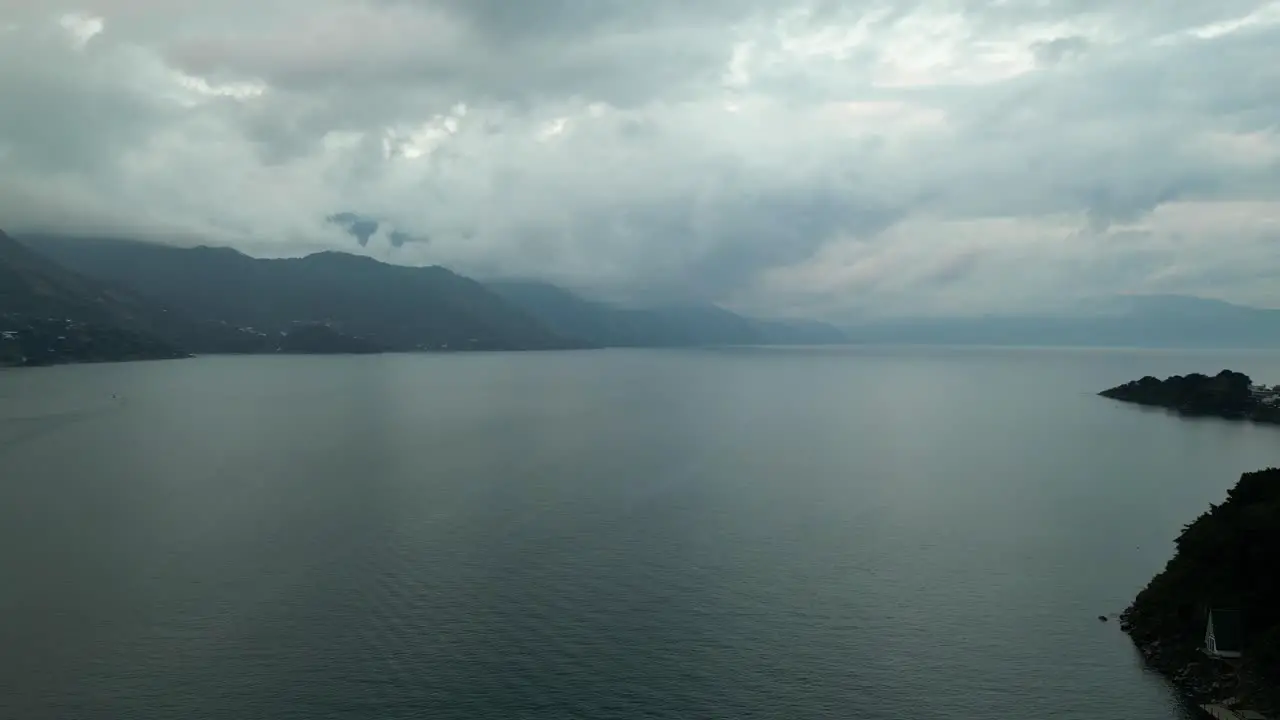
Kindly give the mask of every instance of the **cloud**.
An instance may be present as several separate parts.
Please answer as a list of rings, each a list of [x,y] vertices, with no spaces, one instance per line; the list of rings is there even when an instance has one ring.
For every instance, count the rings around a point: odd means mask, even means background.
[[[82,15],[75,13],[69,13],[58,18],[59,23],[70,36],[70,41],[73,47],[78,50],[83,50],[92,39],[104,30],[104,23],[102,18]]]
[[[1088,48],[1090,43],[1087,38],[1079,36],[1066,36],[1033,42],[1030,47],[1033,55],[1040,64],[1050,66],[1068,59],[1072,59],[1084,53]]]
[[[7,229],[138,235],[180,242],[222,242],[268,256],[341,248],[408,264],[438,263],[475,274],[536,276],[622,299],[702,298],[764,313],[885,314],[972,311],[1054,304],[1063,298],[1147,288],[1280,304],[1264,277],[1280,271],[1280,256],[1260,250],[1278,238],[1280,2],[1169,0],[1159,8],[1089,0],[942,3],[929,0],[655,0],[644,4],[566,0],[84,0],[69,8],[32,0],[8,0],[0,9],[0,225]]]
[[[386,223],[373,218],[348,211],[344,211],[329,216],[326,220],[330,223],[344,230],[348,235],[352,236],[361,247],[368,247],[371,240],[376,237],[383,238],[394,248],[402,248],[406,243],[421,242],[427,242],[428,238],[415,236],[407,232],[388,227]]]

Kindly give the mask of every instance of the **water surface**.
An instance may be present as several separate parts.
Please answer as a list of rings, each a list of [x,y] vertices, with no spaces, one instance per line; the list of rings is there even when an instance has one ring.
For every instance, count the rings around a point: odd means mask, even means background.
[[[1044,717],[1171,720],[1182,715],[1164,682],[1144,670],[1126,637],[1096,616],[1118,612],[1169,557],[1176,533],[1249,470],[1280,463],[1280,431],[1218,420],[1187,420],[1098,398],[1093,392],[1144,375],[1234,369],[1280,383],[1280,355],[1128,351],[857,348],[232,358],[0,371],[0,717],[39,718],[932,718]]]

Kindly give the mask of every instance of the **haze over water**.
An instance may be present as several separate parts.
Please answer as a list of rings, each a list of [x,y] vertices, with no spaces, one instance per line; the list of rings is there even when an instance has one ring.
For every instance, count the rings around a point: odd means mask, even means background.
[[[1280,381],[1280,354],[1100,350],[856,348],[335,357],[244,357],[3,371],[0,381],[0,717],[29,718],[946,718],[1038,717],[1168,720],[1182,715],[1164,682],[1144,670],[1126,636],[1096,616],[1118,612],[1172,554],[1175,535],[1247,471],[1280,463],[1280,430],[1215,420],[1187,420],[1094,397],[1094,392],[1143,375],[1240,370],[1267,384]]]

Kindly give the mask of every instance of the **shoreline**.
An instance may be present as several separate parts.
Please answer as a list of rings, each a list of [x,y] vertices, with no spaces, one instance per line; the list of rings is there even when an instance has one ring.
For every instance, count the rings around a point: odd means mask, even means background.
[[[1136,405],[1143,407],[1164,410],[1167,414],[1184,419],[1215,419],[1266,425],[1280,425],[1280,414],[1242,414],[1228,411],[1214,412],[1190,411],[1158,403],[1143,402],[1138,400],[1127,399],[1104,395],[1105,391],[1097,394],[1122,403]]]
[[[340,352],[292,352],[284,351],[262,352],[190,353],[179,356],[167,357],[140,357],[101,359],[73,359],[51,362],[16,364],[0,363],[0,370],[45,368],[70,366],[146,362],[175,361],[214,357],[353,357],[375,355],[413,355],[418,354],[441,355],[480,355],[496,353],[548,353],[593,351],[611,349],[592,347],[551,348],[508,348],[391,350]]]
[[[1167,679],[1187,702],[1198,709],[1205,704],[1220,704],[1238,711],[1252,708],[1273,719],[1280,708],[1280,645],[1280,590],[1275,561],[1280,552],[1280,469],[1272,468],[1243,474],[1221,504],[1210,504],[1209,509],[1186,525],[1175,541],[1175,554],[1120,614],[1120,626],[1141,654],[1145,665]]]

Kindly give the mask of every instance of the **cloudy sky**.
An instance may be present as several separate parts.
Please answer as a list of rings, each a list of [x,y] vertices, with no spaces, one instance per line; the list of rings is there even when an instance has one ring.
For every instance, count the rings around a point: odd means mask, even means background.
[[[407,264],[443,264],[471,274],[536,276],[619,297],[698,297],[757,312],[816,315],[965,313],[1050,306],[1089,295],[1132,292],[1189,293],[1280,307],[1280,3],[1251,0],[953,0],[79,0],[0,0],[0,226],[14,233],[54,230],[229,244],[254,254],[284,256],[337,247]],[[325,218],[345,211],[379,219],[379,231],[364,248]]]

